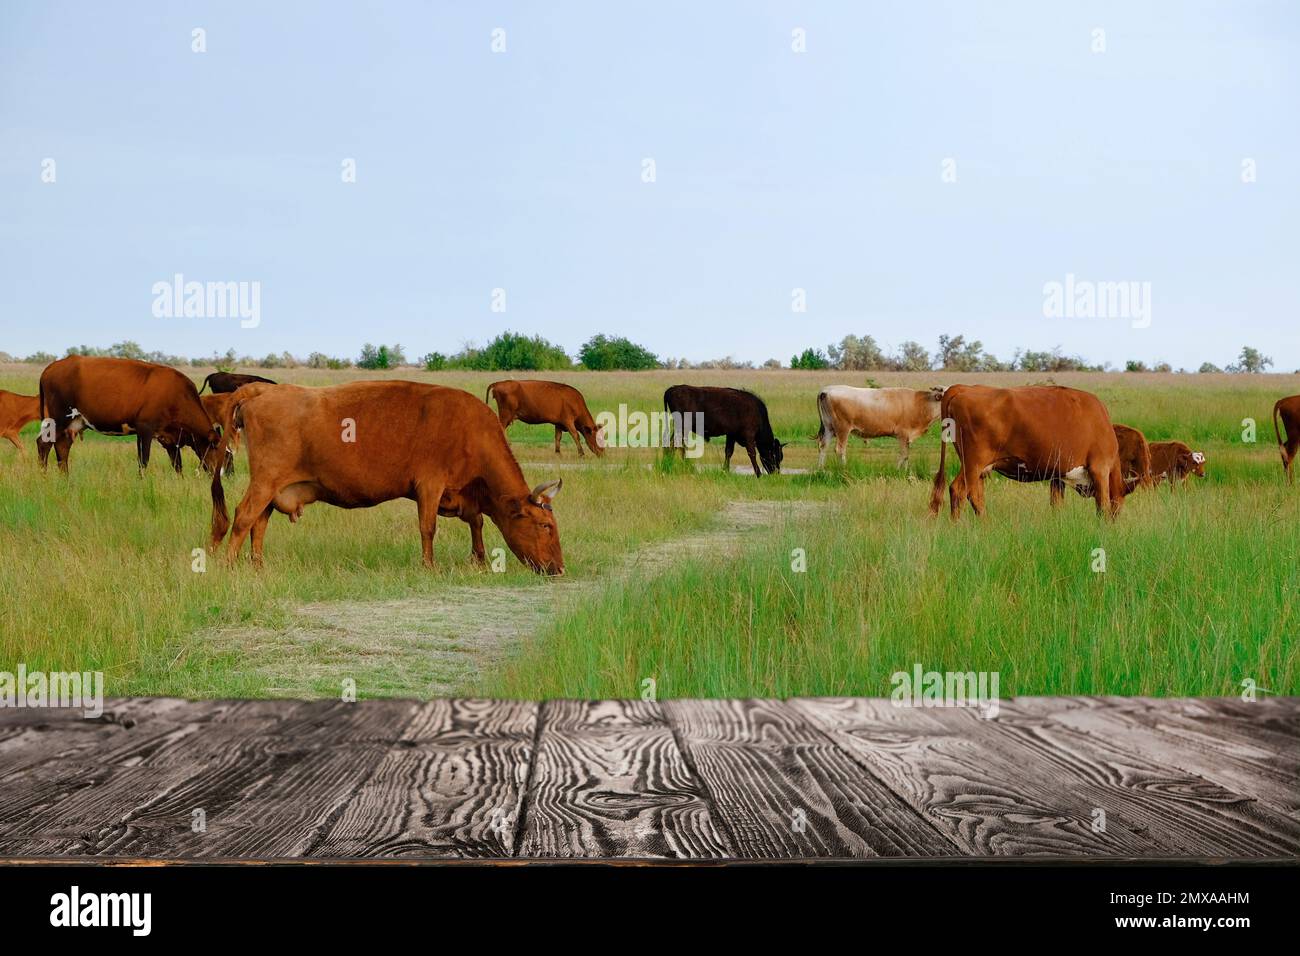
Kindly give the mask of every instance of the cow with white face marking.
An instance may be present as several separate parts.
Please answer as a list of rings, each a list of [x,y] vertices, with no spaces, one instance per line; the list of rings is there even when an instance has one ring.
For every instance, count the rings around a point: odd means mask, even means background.
[[[1201,452],[1193,450],[1182,442],[1176,441],[1152,442],[1150,446],[1151,460],[1151,478],[1156,485],[1167,480],[1173,488],[1186,483],[1187,478],[1193,474],[1200,478],[1205,478],[1206,456]]]
[[[917,390],[897,387],[883,388],[861,388],[844,385],[824,386],[817,398],[821,429],[816,437],[819,448],[819,467],[824,467],[827,448],[833,439],[842,464],[846,461],[846,448],[849,437],[856,432],[865,440],[877,437],[895,437],[899,444],[898,467],[905,469],[908,465],[911,442],[920,437],[939,416],[943,388]]]

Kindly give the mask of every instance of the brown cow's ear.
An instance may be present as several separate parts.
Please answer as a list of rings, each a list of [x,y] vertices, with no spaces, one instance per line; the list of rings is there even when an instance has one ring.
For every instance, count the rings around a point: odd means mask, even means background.
[[[214,425],[214,430],[216,434],[219,439],[223,436],[223,430],[220,424]]]
[[[534,489],[530,495],[530,500],[535,504],[545,506],[549,504],[559,492],[562,486],[562,477],[540,484]]]

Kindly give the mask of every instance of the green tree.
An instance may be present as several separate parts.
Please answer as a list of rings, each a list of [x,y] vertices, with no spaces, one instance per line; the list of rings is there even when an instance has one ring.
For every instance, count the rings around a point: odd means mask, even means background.
[[[873,370],[885,368],[888,364],[884,354],[872,336],[868,335],[861,337],[854,335],[846,335],[838,345],[830,345],[827,350],[829,359],[837,369],[850,370]]]
[[[795,369],[825,369],[830,367],[831,362],[823,351],[809,348],[802,353],[792,358],[790,368]]]
[[[608,337],[599,333],[583,345],[579,352],[579,359],[586,368],[592,370],[643,370],[659,368],[661,364],[659,358],[648,350],[624,337]]]
[[[1273,359],[1264,355],[1258,350],[1252,347],[1243,346],[1236,365],[1230,365],[1227,370],[1231,372],[1252,373],[1263,373],[1268,367],[1273,365]]]

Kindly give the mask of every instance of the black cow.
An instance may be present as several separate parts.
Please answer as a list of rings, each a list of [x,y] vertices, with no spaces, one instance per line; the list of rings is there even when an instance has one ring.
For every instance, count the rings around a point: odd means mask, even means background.
[[[769,474],[779,472],[783,456],[783,444],[777,441],[770,424],[767,408],[759,397],[748,391],[723,387],[702,387],[675,385],[664,392],[664,405],[673,428],[681,428],[701,435],[706,442],[713,437],[726,436],[725,469],[730,470],[731,458],[736,444],[742,444],[747,451],[756,476],[762,476],[758,460]],[[703,434],[697,428],[697,414],[702,415]],[[680,447],[685,457],[684,441]]]
[[[278,384],[271,380],[257,375],[223,372],[215,372],[210,374],[204,379],[203,386],[199,390],[201,394],[204,387],[209,387],[213,393],[231,393],[244,385],[256,382],[271,384]]]

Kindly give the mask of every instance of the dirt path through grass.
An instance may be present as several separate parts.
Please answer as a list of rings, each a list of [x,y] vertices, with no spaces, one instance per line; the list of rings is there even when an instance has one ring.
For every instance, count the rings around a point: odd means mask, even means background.
[[[711,528],[659,542],[628,555],[607,574],[581,580],[561,578],[524,586],[450,586],[433,595],[382,601],[333,601],[293,607],[288,626],[227,628],[206,632],[199,638],[215,650],[235,654],[247,672],[264,677],[269,696],[311,697],[339,693],[343,679],[355,680],[358,696],[449,696],[474,683],[480,675],[506,658],[557,614],[564,603],[621,577],[654,577],[677,561],[700,556],[720,557],[736,551],[748,535],[785,519],[804,517],[829,507],[826,501],[731,500]]]

